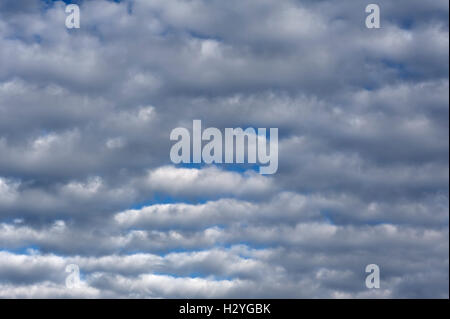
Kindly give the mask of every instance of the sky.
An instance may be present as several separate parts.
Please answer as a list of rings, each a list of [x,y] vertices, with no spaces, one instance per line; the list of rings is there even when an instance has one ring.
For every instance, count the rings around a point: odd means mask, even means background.
[[[81,28],[67,29],[64,1],[4,0],[0,1],[0,298],[449,298],[449,1],[379,0],[381,29],[366,29],[366,1],[308,0],[179,0],[73,1],[80,5]],[[193,119],[201,119],[203,127],[279,128],[279,165],[276,174],[262,176],[252,165],[176,165],[170,161],[170,132],[177,127],[191,128]],[[367,289],[365,267],[374,263],[380,268],[380,289]],[[72,263],[80,267],[80,286],[68,288],[66,267]]]

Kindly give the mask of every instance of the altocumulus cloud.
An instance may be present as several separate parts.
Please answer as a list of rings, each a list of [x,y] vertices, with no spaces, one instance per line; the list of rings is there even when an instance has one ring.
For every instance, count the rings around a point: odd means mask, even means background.
[[[64,1],[4,1],[0,3],[0,297],[135,298],[183,297],[448,298],[449,130],[448,1],[380,1],[382,29],[365,29],[365,4],[358,1],[230,0],[80,1],[81,29],[66,29]],[[251,166],[172,165],[169,158],[171,129],[191,126],[193,119],[201,119],[204,127],[279,127],[279,168],[276,174],[263,177]],[[364,266],[374,263],[381,268],[381,289],[366,289]],[[67,264],[80,266],[82,285],[71,290],[65,287]]]

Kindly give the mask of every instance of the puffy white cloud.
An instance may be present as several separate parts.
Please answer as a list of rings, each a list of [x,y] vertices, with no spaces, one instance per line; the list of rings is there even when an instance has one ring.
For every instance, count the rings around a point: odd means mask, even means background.
[[[153,191],[159,191],[173,195],[182,195],[187,196],[192,195],[203,196],[226,195],[246,195],[248,196],[260,194],[266,194],[274,190],[271,178],[263,176],[253,171],[248,171],[243,174],[235,172],[221,170],[213,166],[200,169],[192,168],[179,168],[172,166],[166,166],[155,169],[149,172],[145,182]]]

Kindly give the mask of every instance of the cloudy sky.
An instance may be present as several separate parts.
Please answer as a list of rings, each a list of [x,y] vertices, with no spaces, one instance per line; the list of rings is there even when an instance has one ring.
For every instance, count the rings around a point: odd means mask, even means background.
[[[81,29],[66,29],[65,2],[44,0],[1,0],[0,5],[0,297],[165,298],[242,297],[295,298],[449,298],[449,59],[449,1],[377,1],[381,9],[381,29],[365,28],[365,7],[370,1],[226,0],[181,0],[71,1],[81,5]],[[243,165],[174,165],[170,159],[170,131],[176,127],[192,127],[192,119],[200,119],[205,127],[279,128],[279,169],[275,175],[260,175],[255,167]],[[381,277],[381,289],[367,289],[365,283],[367,264],[378,264]],[[81,287],[70,289],[65,285],[68,264],[78,264],[81,274]]]

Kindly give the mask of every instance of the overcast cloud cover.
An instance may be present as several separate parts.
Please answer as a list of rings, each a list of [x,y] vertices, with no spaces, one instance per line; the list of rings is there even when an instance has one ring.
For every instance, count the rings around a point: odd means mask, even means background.
[[[424,298],[449,296],[449,61],[449,1],[376,1],[381,7],[381,29],[366,29],[364,8],[371,1],[221,0],[173,0],[81,1],[81,29],[66,29],[65,3],[39,0],[1,0],[0,5],[0,297],[119,297],[156,298],[161,297]],[[275,175],[260,175],[253,167],[232,165],[173,165],[170,160],[170,131],[177,126],[192,127],[192,119],[201,119],[204,127],[279,127],[279,169]],[[365,265],[376,263],[381,269],[381,289],[365,288]],[[74,263],[80,266],[82,286],[73,290],[65,287],[66,265]]]

